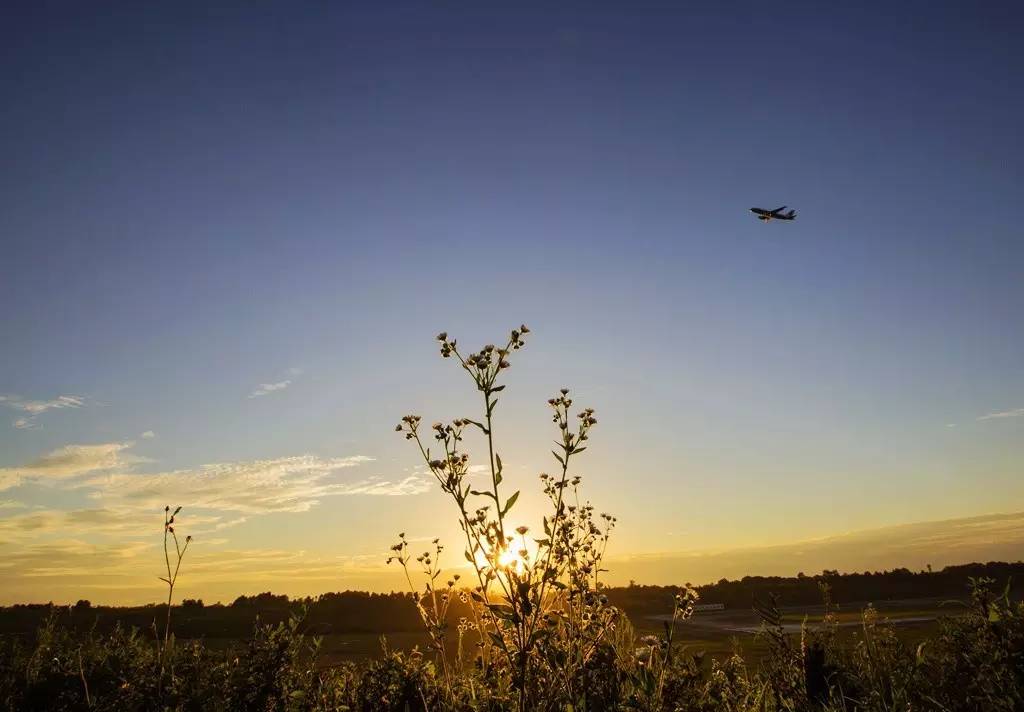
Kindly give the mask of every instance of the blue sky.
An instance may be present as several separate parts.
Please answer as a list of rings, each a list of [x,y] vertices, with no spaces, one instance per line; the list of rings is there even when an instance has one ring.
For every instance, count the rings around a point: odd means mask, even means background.
[[[209,526],[222,526],[216,547],[374,557],[409,520],[425,535],[455,532],[438,495],[414,487],[416,459],[391,430],[398,416],[414,410],[429,420],[457,416],[473,405],[467,383],[436,355],[432,335],[444,328],[469,346],[493,341],[524,320],[535,332],[508,377],[506,456],[527,483],[547,466],[544,399],[565,383],[602,416],[584,473],[594,501],[619,513],[621,554],[784,543],[884,525],[1024,510],[1024,243],[1017,213],[1024,202],[1022,11],[1018,3],[996,2],[704,7],[598,4],[482,6],[236,4],[25,4],[10,8],[0,30],[0,326],[0,471],[9,545],[103,544],[102,534],[68,527],[67,512],[126,511],[149,500],[118,499],[91,476],[166,474],[157,492],[189,506],[191,474],[214,462],[273,478],[254,464],[308,456],[289,473],[319,472],[317,484],[385,483],[403,496],[304,492],[304,512],[208,501]],[[25,469],[54,451],[94,459],[84,470]],[[760,224],[746,208],[786,204],[799,212],[795,222]],[[60,513],[45,526],[23,518],[34,512]]]

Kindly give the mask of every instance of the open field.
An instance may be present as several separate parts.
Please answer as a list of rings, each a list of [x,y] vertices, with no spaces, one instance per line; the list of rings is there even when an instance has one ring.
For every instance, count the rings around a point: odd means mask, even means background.
[[[703,652],[716,659],[722,659],[738,648],[749,661],[759,661],[766,649],[758,634],[760,622],[752,609],[729,609],[721,611],[700,612],[687,621],[676,624],[676,640],[690,653]],[[345,661],[362,662],[381,655],[383,643],[391,650],[425,649],[430,640],[422,631],[396,631],[379,633],[327,633],[321,636],[322,640],[320,664],[326,666]],[[874,605],[880,623],[892,624],[898,637],[908,643],[914,644],[935,633],[940,617],[962,613],[963,609],[959,602],[951,603],[949,599],[928,598],[887,601]],[[809,630],[820,628],[824,607],[817,606],[790,606],[782,608],[784,632],[797,634],[805,624]],[[856,602],[834,611],[842,641],[853,643],[862,624],[862,614],[869,602]],[[671,620],[671,613],[634,617],[631,621],[638,634],[663,632],[665,622]],[[206,639],[208,645],[228,647],[239,641],[223,639]],[[467,638],[464,645],[468,651],[473,641]],[[450,646],[454,654],[455,640]]]
[[[676,624],[676,640],[690,652],[703,651],[718,660],[738,649],[749,659],[759,659],[764,647],[758,637],[760,622],[751,607],[701,612],[687,621]],[[309,625],[308,632],[322,638],[319,665],[330,666],[347,661],[364,662],[379,656],[385,643],[390,650],[426,649],[430,639],[422,630],[332,631],[332,625]],[[180,641],[201,641],[209,648],[222,650],[243,644],[251,632],[252,614],[225,607],[204,609],[201,616],[179,609],[176,625]],[[938,618],[962,612],[963,608],[942,597],[886,601],[874,604],[880,622],[893,623],[898,636],[910,643],[920,640],[936,631]],[[146,630],[147,622],[160,617],[159,607],[130,609],[100,609],[91,612],[60,609],[57,614],[63,623],[80,630],[92,628],[109,629],[118,621]],[[824,611],[821,605],[781,607],[786,633],[798,633],[804,622],[810,628],[819,628]],[[44,616],[13,615],[10,608],[0,613],[0,633],[30,638]],[[861,615],[869,602],[856,602],[834,609],[843,640],[852,641],[862,623]],[[664,632],[664,622],[671,619],[671,613],[642,615],[633,613],[629,619],[639,634]],[[264,612],[260,616],[261,621],[271,623],[286,620],[285,612]],[[474,641],[467,637],[465,643],[468,658]],[[449,646],[454,655],[457,643],[453,637]]]
[[[849,604],[832,612],[839,626],[844,627],[861,625],[863,612],[871,605],[879,614],[879,619],[898,625],[931,623],[939,617],[962,610],[962,605],[954,605],[946,599],[907,599],[874,604],[868,601]],[[760,623],[754,610],[729,609],[721,611],[698,612],[689,620],[678,624],[681,629],[695,634],[708,633],[719,635],[731,635],[755,633],[760,629]],[[822,605],[780,607],[786,632],[797,632],[805,625],[810,628],[819,627],[825,611]],[[647,616],[643,622],[633,622],[638,627],[648,628],[652,622],[656,624],[671,620],[671,613]]]

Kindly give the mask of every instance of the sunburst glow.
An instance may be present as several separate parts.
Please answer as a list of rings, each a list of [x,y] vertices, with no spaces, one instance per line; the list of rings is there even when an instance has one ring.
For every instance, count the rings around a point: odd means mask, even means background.
[[[518,570],[524,568],[525,562],[519,554],[510,550],[504,550],[499,556],[499,565],[503,568]]]

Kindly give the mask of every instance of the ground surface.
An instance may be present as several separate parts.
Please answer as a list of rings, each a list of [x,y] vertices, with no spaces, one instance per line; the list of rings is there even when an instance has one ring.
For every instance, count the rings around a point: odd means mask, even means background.
[[[677,625],[675,639],[690,652],[702,651],[715,658],[725,658],[738,646],[749,661],[758,661],[765,651],[764,642],[756,635],[761,625],[756,613],[750,608],[698,613],[689,621]],[[944,599],[907,599],[874,603],[879,622],[892,623],[899,638],[913,644],[935,630],[939,617],[955,614],[964,610],[960,604],[950,604]],[[391,650],[410,650],[417,645],[423,650],[428,642],[425,634],[409,632],[383,634],[328,634],[323,636],[322,663],[328,665],[348,660],[361,661],[378,656],[382,649],[382,639]],[[786,632],[797,634],[805,623],[810,628],[820,627],[824,607],[818,605],[781,608]],[[869,605],[868,601],[841,606],[835,611],[843,638],[852,642],[861,629],[863,610]],[[672,619],[670,614],[646,616],[632,621],[638,633],[663,633],[664,621]],[[467,638],[466,649],[468,654],[472,644]]]

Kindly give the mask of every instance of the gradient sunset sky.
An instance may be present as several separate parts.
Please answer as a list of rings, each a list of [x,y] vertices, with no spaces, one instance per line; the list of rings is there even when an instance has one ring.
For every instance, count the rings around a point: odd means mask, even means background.
[[[438,356],[433,336],[443,329],[470,348],[498,340],[523,321],[533,330],[507,374],[497,433],[510,482],[524,489],[516,518],[535,525],[540,511],[539,472],[552,468],[547,398],[564,385],[600,418],[579,469],[594,504],[619,516],[609,579],[677,583],[753,573],[954,563],[977,558],[1019,558],[1024,537],[1024,85],[1024,7],[1019,3],[514,3],[29,3],[5,5],[0,32],[0,601],[151,601],[159,598],[163,505],[184,505],[180,529],[196,538],[179,587],[183,595],[229,600],[240,593],[402,588],[383,560],[396,534],[448,541],[452,566],[460,559],[455,518],[393,426],[408,411],[432,421],[474,414],[478,399],[465,375]],[[786,205],[799,211],[792,223],[758,223],[747,208]]]

